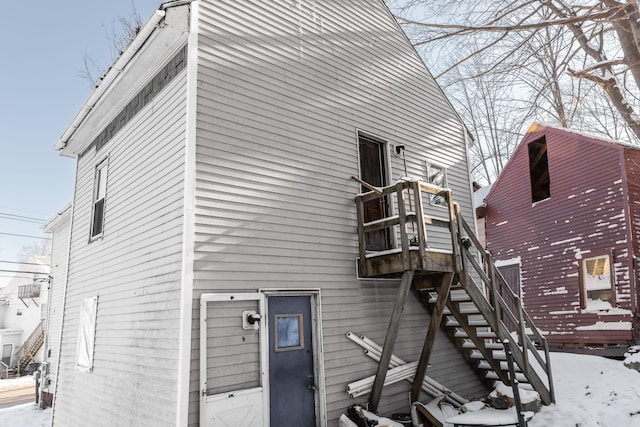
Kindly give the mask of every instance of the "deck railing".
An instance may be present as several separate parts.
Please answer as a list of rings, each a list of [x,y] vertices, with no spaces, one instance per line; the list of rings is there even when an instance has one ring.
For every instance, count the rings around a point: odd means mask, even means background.
[[[434,196],[440,196],[446,201],[447,215],[444,226],[448,227],[451,235],[451,245],[457,266],[456,271],[461,267],[461,260],[457,242],[457,206],[453,201],[452,193],[450,189],[443,188],[417,180],[402,180],[395,184],[381,188],[377,188],[367,185],[372,191],[357,195],[355,199],[357,212],[357,229],[359,245],[359,253],[360,271],[367,273],[364,261],[370,251],[367,250],[367,234],[381,230],[387,230],[391,236],[397,236],[393,240],[395,244],[390,250],[401,251],[404,270],[420,269],[420,266],[411,266],[409,253],[411,249],[419,250],[419,259],[424,260],[428,244],[427,226],[436,222],[442,222],[442,219],[435,219],[425,214],[423,198]],[[389,204],[395,207],[395,213],[392,208],[381,218],[365,222],[365,203],[385,198],[394,202]]]
[[[40,290],[41,286],[38,284],[32,284],[28,285],[22,285],[18,287],[18,296],[20,299],[27,298],[34,298],[39,296],[40,294]]]

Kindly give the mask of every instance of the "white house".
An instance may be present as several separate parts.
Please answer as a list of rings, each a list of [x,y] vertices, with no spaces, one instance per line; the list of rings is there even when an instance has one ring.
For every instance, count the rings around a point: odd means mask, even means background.
[[[367,400],[346,395],[347,384],[375,373],[378,365],[346,336],[351,331],[382,343],[389,334],[400,277],[361,278],[356,271],[359,251],[355,197],[364,190],[354,177],[381,188],[410,176],[454,189],[462,214],[473,224],[465,128],[382,0],[280,0],[260,1],[176,0],[163,3],[104,77],[54,147],[62,155],[77,158],[75,190],[70,216],[69,262],[62,286],[63,314],[53,415],[54,426],[175,425],[294,426],[333,426],[349,405]],[[487,389],[464,355],[440,329],[431,354],[428,375],[463,396],[482,396]],[[409,361],[418,359],[431,317],[422,299],[410,296],[403,305],[399,331],[393,334],[393,353]],[[407,381],[384,387],[376,409],[382,413],[407,410]],[[398,248],[397,236],[385,230],[368,233],[372,246]],[[379,206],[367,205],[367,215],[390,214],[395,208],[392,195]],[[435,198],[424,207],[436,220],[449,212]],[[451,244],[451,234],[433,232],[430,249]]]
[[[15,276],[5,287],[0,290],[0,347],[2,351],[2,362],[0,366],[2,375],[6,377],[9,371],[23,374],[29,372],[29,364],[33,362],[42,362],[44,353],[42,347],[44,340],[44,321],[46,313],[46,303],[48,295],[49,257],[45,256],[32,256],[24,263],[20,264],[19,271]]]
[[[57,367],[60,349],[60,343],[63,313],[63,299],[67,267],[69,243],[69,231],[71,212],[71,204],[68,204],[45,224],[44,229],[51,237],[51,264],[50,268],[48,292],[46,296],[46,310],[45,339],[43,348],[44,354],[41,385],[41,397],[44,405],[51,406],[53,401],[53,396],[55,392]]]

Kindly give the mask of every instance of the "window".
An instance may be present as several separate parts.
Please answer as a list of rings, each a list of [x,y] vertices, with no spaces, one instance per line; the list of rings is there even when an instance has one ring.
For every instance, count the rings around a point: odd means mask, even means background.
[[[97,296],[86,298],[81,301],[79,324],[79,330],[77,346],[77,367],[83,371],[90,372],[93,368],[95,333],[97,306]]]
[[[275,343],[275,351],[278,352],[302,349],[304,341],[303,336],[303,330],[302,313],[298,313],[294,314],[276,314],[275,317],[276,330]]]
[[[586,258],[581,261],[581,277],[583,293],[583,308],[590,310],[601,310],[613,308],[612,276],[611,271],[611,262],[609,254],[608,255]]]
[[[106,188],[107,176],[107,162],[105,159],[96,167],[94,183],[92,220],[91,227],[91,239],[101,236],[103,232],[105,207]]]
[[[447,169],[444,167],[427,161],[427,182],[442,188],[448,188],[447,175]],[[429,202],[433,205],[443,206],[447,206],[447,202],[444,196],[440,195],[432,195]]]
[[[528,146],[530,176],[532,200],[533,203],[550,198],[550,179],[548,165],[547,146],[545,137],[532,142]]]
[[[2,348],[2,355],[1,362],[8,367],[9,366],[11,366],[11,362],[13,349],[13,344],[4,344]]]

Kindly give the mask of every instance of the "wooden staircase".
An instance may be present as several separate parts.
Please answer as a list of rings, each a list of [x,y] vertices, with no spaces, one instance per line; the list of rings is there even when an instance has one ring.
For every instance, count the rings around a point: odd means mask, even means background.
[[[411,289],[429,309],[432,314],[413,384],[412,400],[418,400],[437,330],[441,327],[490,388],[498,380],[511,385],[503,342],[510,341],[518,382],[537,391],[545,405],[555,402],[547,342],[522,307],[522,302],[513,292],[496,267],[489,253],[482,248],[473,231],[464,220],[450,190],[437,187],[414,180],[408,180],[380,189],[368,186],[372,191],[358,195],[356,199],[359,245],[358,273],[360,277],[401,277],[398,292],[369,401],[370,408],[376,411],[400,324],[400,318]],[[397,247],[381,251],[367,250],[367,234],[378,231],[386,227],[398,242]],[[381,197],[394,206],[397,214],[365,222],[364,207],[366,203]],[[423,199],[432,195],[442,196],[447,200],[448,218],[434,219],[425,214]],[[444,231],[450,243],[448,248],[433,248],[428,243],[428,234],[441,238]]]
[[[38,351],[43,345],[45,336],[44,329],[44,321],[41,321],[21,347],[17,350],[15,359],[17,360],[15,367],[16,371],[20,376],[24,373],[31,362],[35,361],[35,357]]]

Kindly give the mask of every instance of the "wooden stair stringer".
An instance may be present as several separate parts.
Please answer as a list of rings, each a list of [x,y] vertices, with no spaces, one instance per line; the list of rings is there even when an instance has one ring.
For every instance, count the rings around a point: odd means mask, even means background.
[[[497,321],[493,308],[472,279],[468,278],[470,282],[465,283],[465,280],[461,280],[463,287],[480,312],[488,323],[490,328],[496,333],[498,339],[501,343],[505,340],[514,341],[510,332],[502,321]],[[548,387],[525,358],[521,347],[517,343],[511,346],[511,350],[515,364],[519,367],[520,371],[525,375],[528,381],[539,394],[543,403],[548,404],[552,402],[552,396]],[[530,339],[525,336],[521,338],[527,340]],[[509,385],[511,383],[507,380],[505,384]]]

